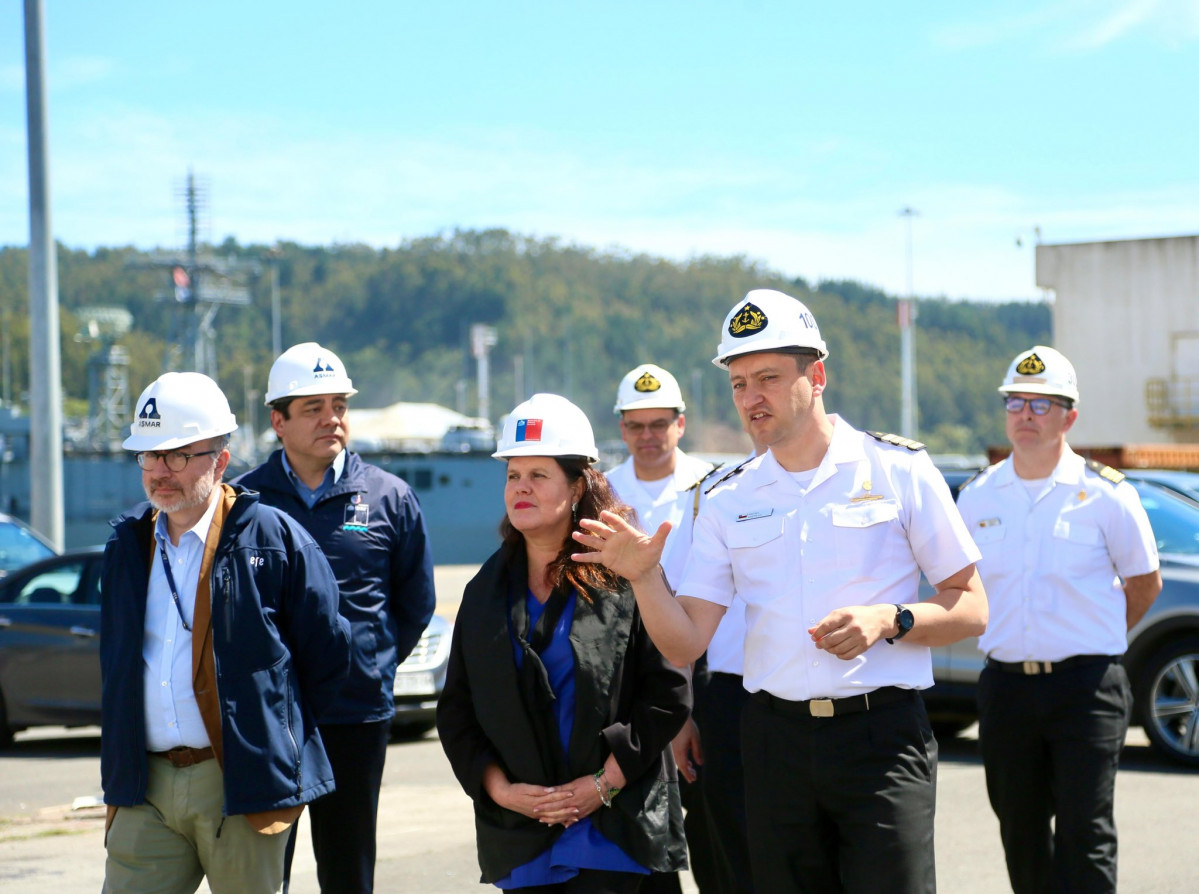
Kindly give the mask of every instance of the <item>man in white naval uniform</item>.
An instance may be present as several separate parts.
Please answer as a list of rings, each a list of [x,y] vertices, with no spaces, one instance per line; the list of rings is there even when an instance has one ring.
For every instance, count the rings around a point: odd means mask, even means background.
[[[657,565],[670,529],[664,525],[650,537],[608,512],[573,536],[595,552],[572,554],[576,561],[600,561],[630,581],[649,634],[669,661],[685,664],[704,652],[730,604],[739,599],[746,604],[744,684],[751,694],[742,717],[746,805],[755,889],[772,894],[803,892],[867,894],[931,894],[936,890],[933,842],[937,749],[918,690],[932,685],[930,647],[982,634],[987,620],[986,598],[974,564],[980,556],[941,476],[919,444],[894,436],[862,432],[824,409],[827,349],[811,312],[794,298],[773,290],[753,290],[727,314],[715,363],[728,370],[734,403],[751,438],[769,449],[712,491],[696,523],[690,558],[676,598]],[[937,593],[922,602],[916,599],[922,570]]]
[[[662,564],[673,584],[679,582],[689,549],[693,514],[690,499],[697,484],[714,470],[712,464],[688,455],[678,447],[685,431],[685,405],[678,382],[670,372],[654,364],[644,363],[629,371],[621,381],[614,410],[620,417],[621,437],[629,451],[629,458],[605,474],[623,501],[635,509],[642,529],[651,533],[664,521],[671,521],[672,531],[662,558]]]
[[[1113,810],[1117,767],[1130,719],[1132,691],[1122,662],[1128,632],[1144,615],[1162,588],[1155,537],[1137,492],[1117,470],[1085,460],[1070,449],[1066,437],[1078,415],[1079,391],[1074,367],[1059,351],[1039,344],[1013,359],[1001,387],[1011,456],[980,474],[960,493],[958,506],[983,554],[978,567],[992,601],[992,622],[978,645],[988,658],[979,680],[979,748],[984,764],[989,797],[1000,826],[1011,886],[1015,894],[1110,894],[1117,890],[1117,837]]]
[[[715,481],[713,464],[689,456],[678,447],[685,430],[685,404],[677,380],[668,370],[646,362],[627,372],[619,385],[614,412],[620,416],[620,431],[630,457],[606,474],[609,482],[621,499],[635,510],[641,529],[651,532],[666,520],[672,524],[672,532],[661,560],[673,588],[680,580],[689,550],[692,526],[701,492]],[[702,894],[719,894],[728,888],[721,878],[729,876],[720,859],[721,852],[709,835],[710,826],[696,766],[704,761],[696,725],[690,718],[672,744],[681,776],[681,792],[687,813],[685,826],[694,877]],[[678,894],[682,889],[675,873],[656,874],[646,881],[641,890],[646,894]],[[695,665],[693,679],[696,699],[705,688],[709,674],[703,661]]]

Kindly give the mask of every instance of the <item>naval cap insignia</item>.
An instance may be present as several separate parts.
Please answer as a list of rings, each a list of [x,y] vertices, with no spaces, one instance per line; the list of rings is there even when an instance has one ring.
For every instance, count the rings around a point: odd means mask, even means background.
[[[1032,353],[1018,364],[1015,371],[1021,375],[1038,375],[1044,372],[1046,368],[1045,364],[1037,354]]]
[[[634,389],[638,392],[655,392],[661,388],[661,382],[648,371],[643,373],[641,377],[638,378],[634,384]]]
[[[767,317],[763,311],[751,302],[746,302],[744,306],[733,316],[729,323],[728,330],[733,337],[746,337],[763,329],[768,323]]]

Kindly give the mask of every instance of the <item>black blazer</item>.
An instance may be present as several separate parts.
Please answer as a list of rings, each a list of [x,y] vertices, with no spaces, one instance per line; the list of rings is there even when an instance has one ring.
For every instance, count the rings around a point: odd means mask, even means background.
[[[569,636],[575,657],[576,713],[567,755],[567,779],[546,778],[545,766],[553,765],[538,754],[533,722],[522,701],[509,626],[507,582],[510,569],[524,563],[524,556],[502,546],[467,585],[455,624],[445,687],[438,706],[437,723],[441,743],[461,785],[474,802],[478,852],[483,882],[495,882],[546,849],[564,831],[498,806],[483,789],[483,771],[496,761],[513,782],[556,785],[598,771],[612,752],[628,781],[609,808],[602,808],[590,816],[597,828],[641,864],[656,872],[687,868],[676,770],[669,744],[687,718],[691,705],[689,675],[665,661],[645,631],[631,589],[592,592],[577,600]]]

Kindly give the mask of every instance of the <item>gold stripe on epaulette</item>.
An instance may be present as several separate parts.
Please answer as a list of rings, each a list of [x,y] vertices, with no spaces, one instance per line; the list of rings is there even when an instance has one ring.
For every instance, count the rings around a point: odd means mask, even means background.
[[[1119,470],[1092,459],[1087,461],[1087,467],[1106,480],[1114,484],[1118,484],[1125,480],[1126,475]]]
[[[896,434],[873,431],[867,431],[866,433],[878,441],[896,446],[905,448],[913,452],[925,449],[925,444]]]

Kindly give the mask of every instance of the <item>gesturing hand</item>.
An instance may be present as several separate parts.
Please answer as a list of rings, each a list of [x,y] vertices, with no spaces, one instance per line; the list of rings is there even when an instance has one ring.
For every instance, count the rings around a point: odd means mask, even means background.
[[[603,511],[599,520],[581,519],[580,524],[585,530],[572,533],[574,540],[593,551],[572,554],[572,560],[579,562],[600,563],[630,582],[634,582],[646,574],[658,574],[658,566],[667,537],[672,527],[671,522],[663,522],[652,537],[641,531],[613,512]]]

